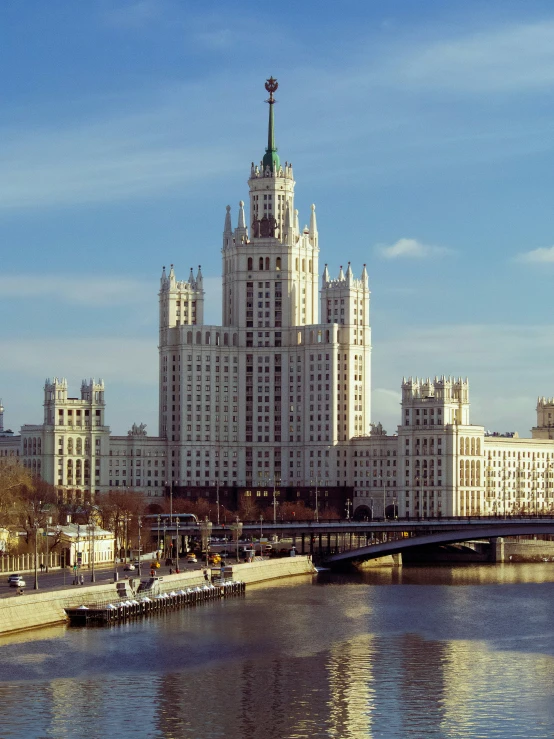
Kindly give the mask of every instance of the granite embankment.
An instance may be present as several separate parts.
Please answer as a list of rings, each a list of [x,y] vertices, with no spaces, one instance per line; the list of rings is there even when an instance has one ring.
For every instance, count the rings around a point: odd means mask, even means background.
[[[0,635],[60,623],[66,621],[64,607],[76,606],[99,601],[117,601],[116,585],[112,582],[93,585],[34,592],[29,591],[22,595],[15,595],[0,599]],[[315,571],[310,558],[305,556],[299,556],[279,559],[252,562],[233,566],[233,579],[252,584],[282,578],[311,574]],[[203,570],[195,570],[163,577],[162,591],[169,591],[180,588],[194,587],[205,582]]]

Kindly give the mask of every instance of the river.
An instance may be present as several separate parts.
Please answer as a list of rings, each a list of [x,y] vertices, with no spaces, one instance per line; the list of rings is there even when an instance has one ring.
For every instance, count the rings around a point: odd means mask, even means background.
[[[447,739],[538,739],[554,737],[554,563],[374,570],[360,575],[342,576],[329,574],[250,587],[245,597],[209,604],[111,628],[49,628],[0,640],[0,736],[4,739],[54,738],[243,739]]]

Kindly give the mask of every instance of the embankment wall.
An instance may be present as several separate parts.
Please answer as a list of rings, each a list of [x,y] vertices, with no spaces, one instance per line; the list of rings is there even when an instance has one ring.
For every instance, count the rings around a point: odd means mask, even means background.
[[[102,582],[98,584],[42,591],[28,591],[21,595],[8,596],[0,599],[0,635],[60,623],[66,621],[64,607],[74,606],[99,601],[117,599],[115,584]],[[246,583],[256,583],[274,579],[313,573],[315,570],[308,556],[295,557],[255,562],[233,566],[233,579],[240,580]],[[205,582],[203,570],[195,570],[164,576],[162,588],[164,591],[201,585]]]

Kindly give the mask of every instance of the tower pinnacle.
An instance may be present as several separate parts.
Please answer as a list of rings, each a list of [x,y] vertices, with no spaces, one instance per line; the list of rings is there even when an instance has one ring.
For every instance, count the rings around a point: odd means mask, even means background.
[[[271,77],[265,82],[265,88],[269,94],[269,99],[265,101],[269,104],[268,142],[268,145],[262,161],[264,170],[268,167],[273,171],[278,170],[280,166],[280,161],[275,144],[274,123],[274,116],[273,107],[276,101],[272,95],[278,88],[278,83],[275,78]]]

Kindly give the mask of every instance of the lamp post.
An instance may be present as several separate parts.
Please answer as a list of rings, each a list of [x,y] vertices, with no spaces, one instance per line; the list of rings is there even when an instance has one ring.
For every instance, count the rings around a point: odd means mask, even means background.
[[[157,516],[157,555],[159,558],[160,544],[160,523],[161,521],[159,513]]]
[[[385,482],[383,478],[382,472],[380,472],[380,476],[382,488],[383,496],[383,519],[385,522],[386,518],[386,489]]]
[[[242,533],[243,525],[239,520],[239,516],[237,514],[235,523],[231,525],[231,529],[236,540],[236,553],[237,565],[240,561],[239,556],[239,543],[240,537]]]
[[[138,520],[138,576],[140,580],[141,574],[141,522],[141,518],[139,515]]]
[[[219,478],[216,478],[216,494],[217,516],[217,525],[219,528],[220,522],[220,514],[219,493]]]
[[[90,527],[91,529],[92,551],[92,563],[91,578],[91,582],[95,582],[95,526],[94,521],[95,520],[91,519]]]
[[[179,538],[179,517],[177,516],[175,520],[176,526],[176,573],[179,573],[179,547],[180,549],[179,543],[180,545]]]
[[[202,542],[202,546],[206,553],[206,568],[209,564],[209,543],[211,535],[213,525],[211,521],[210,522],[207,516],[206,516],[204,521],[200,522],[200,527]]]
[[[349,499],[347,499],[346,502],[346,508],[347,520],[350,520],[350,510],[352,505],[352,501]]]
[[[34,568],[34,589],[37,590],[39,589],[38,576],[38,561],[37,563],[38,555],[38,548],[37,544],[38,534],[38,521],[35,517],[34,523],[35,537],[35,545]]]
[[[47,517],[46,524],[46,573],[50,572],[49,571],[49,547],[48,530],[49,522]]]
[[[318,487],[320,482],[322,482],[319,477],[315,477],[313,481],[315,484],[315,503],[314,518],[316,523],[319,523],[319,517],[318,494]]]

